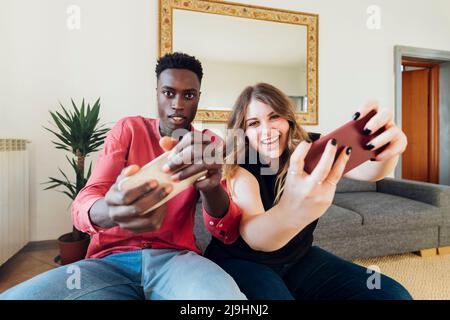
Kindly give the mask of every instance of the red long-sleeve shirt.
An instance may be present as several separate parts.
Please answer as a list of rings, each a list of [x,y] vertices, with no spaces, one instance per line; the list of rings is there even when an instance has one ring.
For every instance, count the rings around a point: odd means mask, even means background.
[[[198,191],[192,186],[179,194],[167,202],[167,213],[160,228],[156,231],[136,234],[117,226],[109,229],[103,229],[93,225],[89,217],[89,211],[94,202],[104,197],[124,167],[134,164],[142,166],[162,154],[164,150],[159,146],[160,135],[159,128],[159,119],[153,119],[141,117],[127,117],[119,121],[108,133],[92,174],[86,185],[79,193],[72,205],[72,221],[76,228],[91,235],[91,239],[86,258],[100,258],[111,254],[147,248],[164,249],[185,249],[201,253],[196,245],[193,231],[195,210]],[[211,234],[225,243],[233,243],[239,235],[240,209],[230,198],[230,203],[227,213],[221,218],[215,218],[211,216],[203,209],[203,216],[205,224]]]

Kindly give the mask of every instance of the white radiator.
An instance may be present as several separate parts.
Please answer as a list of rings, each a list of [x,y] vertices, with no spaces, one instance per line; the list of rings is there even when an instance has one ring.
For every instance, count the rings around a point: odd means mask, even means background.
[[[26,245],[29,241],[29,183],[28,152],[26,145],[27,141],[19,139],[0,139],[0,266]]]

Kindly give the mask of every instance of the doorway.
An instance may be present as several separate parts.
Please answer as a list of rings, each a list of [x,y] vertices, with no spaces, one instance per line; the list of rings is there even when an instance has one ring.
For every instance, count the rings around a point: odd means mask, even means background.
[[[450,138],[448,126],[448,121],[450,110],[450,52],[446,52],[408,47],[396,47],[395,53],[396,85],[396,121],[408,137],[408,147],[401,157],[395,172],[395,177],[406,179],[433,183],[450,185]]]
[[[402,129],[408,137],[409,144],[402,157],[402,178],[412,180],[435,183],[439,183],[439,68],[439,63],[434,61],[410,58],[402,58]]]

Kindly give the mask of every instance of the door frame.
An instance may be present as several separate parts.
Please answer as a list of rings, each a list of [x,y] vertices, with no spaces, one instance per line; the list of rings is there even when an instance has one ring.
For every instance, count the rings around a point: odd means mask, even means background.
[[[430,134],[429,139],[431,143],[428,144],[428,182],[439,184],[439,106],[439,62],[425,62],[421,60],[415,60],[411,58],[405,58],[401,61],[403,66],[416,67],[424,68],[429,70],[429,87],[428,104],[430,108],[428,116],[428,125],[431,129],[429,133]]]
[[[431,60],[441,63],[450,62],[450,52],[438,50],[396,45],[398,46],[394,46],[394,62],[395,84],[395,114],[396,124],[402,129],[402,62],[404,59],[411,58]],[[394,174],[395,178],[402,178],[402,155],[400,155],[399,162],[395,169]]]

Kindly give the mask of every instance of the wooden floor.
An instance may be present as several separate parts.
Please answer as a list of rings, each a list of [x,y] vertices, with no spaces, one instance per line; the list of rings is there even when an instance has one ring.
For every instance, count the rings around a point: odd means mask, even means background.
[[[39,274],[59,266],[53,261],[55,256],[57,256],[59,251],[55,246],[52,248],[47,246],[43,249],[29,248],[26,247],[23,249],[8,261],[0,267],[0,293],[9,288],[14,286]]]
[[[374,265],[379,267],[381,272],[395,279],[405,286],[415,299],[450,299],[450,278],[447,271],[450,270],[450,247],[446,247],[438,251],[440,255],[436,255],[436,250],[431,250],[427,253],[434,253],[427,256],[423,251],[421,256],[410,253],[399,255],[358,260],[353,262],[366,267]],[[0,267],[0,293],[14,286],[39,274],[59,266],[53,260],[58,254],[56,243],[43,246],[26,247],[7,262]]]

